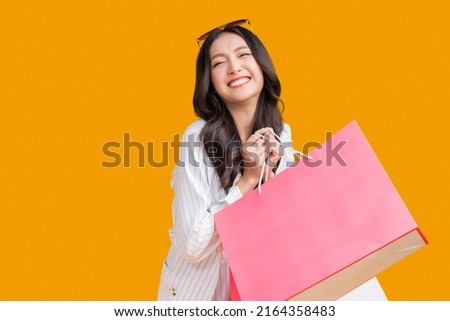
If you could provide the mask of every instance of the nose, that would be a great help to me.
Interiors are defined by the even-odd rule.
[[[229,62],[228,67],[229,68],[228,70],[229,74],[234,74],[239,73],[242,69],[241,65],[239,63],[236,59],[234,59]]]

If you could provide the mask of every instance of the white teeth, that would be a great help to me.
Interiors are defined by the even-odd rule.
[[[241,78],[234,81],[229,84],[230,87],[235,87],[243,84],[249,81],[250,79],[246,77],[245,78]]]

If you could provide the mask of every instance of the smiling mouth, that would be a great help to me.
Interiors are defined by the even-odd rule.
[[[243,77],[238,79],[237,79],[229,83],[228,86],[234,88],[232,87],[237,87],[246,83],[251,79],[248,77]]]

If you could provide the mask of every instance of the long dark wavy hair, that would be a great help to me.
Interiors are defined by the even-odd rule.
[[[214,30],[205,41],[199,51],[196,64],[196,80],[193,101],[195,115],[207,121],[200,135],[205,151],[218,174],[221,185],[227,193],[232,186],[239,172],[243,173],[241,148],[241,142],[237,128],[232,117],[225,104],[217,94],[212,84],[211,79],[210,49],[213,42],[224,32],[234,33],[244,39],[251,51],[254,58],[261,68],[264,78],[264,85],[258,99],[253,127],[253,131],[266,127],[271,127],[280,136],[283,125],[279,103],[285,108],[280,98],[281,85],[268,52],[258,37],[248,30],[238,25],[220,30]]]

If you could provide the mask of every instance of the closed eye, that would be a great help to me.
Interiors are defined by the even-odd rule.
[[[224,63],[224,61],[219,61],[213,64],[213,68],[214,68]]]

